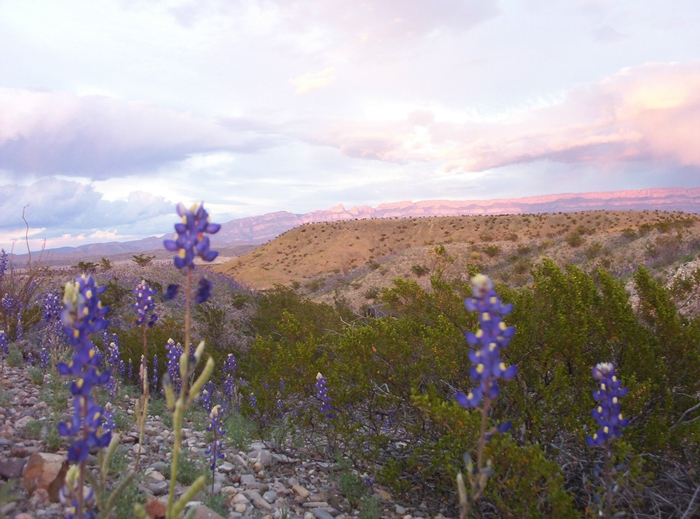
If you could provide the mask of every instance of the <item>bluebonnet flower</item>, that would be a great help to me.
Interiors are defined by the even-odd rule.
[[[0,330],[0,358],[4,364],[4,360],[9,353],[9,339],[7,335],[4,330]]]
[[[196,294],[195,301],[197,304],[201,304],[208,300],[211,295],[212,283],[205,278],[200,278],[198,284],[198,288]]]
[[[153,358],[152,379],[152,381],[153,391],[156,392],[158,388],[159,377],[158,372],[158,356],[154,354]]]
[[[65,506],[64,513],[65,519],[76,519],[80,517],[84,519],[93,519],[96,517],[95,513],[94,490],[89,487],[84,487],[80,490],[80,483],[79,470],[77,466],[72,466],[67,471],[64,485],[59,492],[59,499],[61,504]],[[83,509],[80,511],[79,499]]]
[[[4,249],[2,249],[0,253],[0,280],[1,280],[5,273],[8,265],[8,256]]]
[[[177,344],[170,338],[165,346],[167,353],[167,372],[176,394],[180,392],[181,385],[180,368],[180,363],[179,365],[180,358],[183,352],[182,346],[178,343]]]
[[[68,460],[74,462],[81,463],[86,460],[91,447],[103,447],[109,444],[111,433],[103,431],[102,426],[103,409],[92,400],[91,391],[94,386],[108,384],[110,377],[110,371],[103,372],[99,371],[97,351],[89,336],[105,329],[109,323],[104,318],[108,309],[102,306],[98,296],[102,289],[96,286],[94,279],[90,276],[82,276],[73,283],[68,283],[65,288],[64,305],[62,316],[63,328],[75,352],[70,363],[60,363],[56,366],[61,375],[75,375],[79,377],[70,384],[70,391],[73,396],[74,412],[71,422],[60,422],[57,429],[61,436],[78,436],[77,440],[69,447]]]
[[[50,355],[48,349],[44,346],[43,345],[39,352],[40,364],[41,368],[45,371],[48,367],[50,362]]]
[[[112,432],[116,430],[116,424],[114,418],[116,411],[115,407],[108,401],[104,407],[103,422],[102,427],[104,431]]]
[[[257,409],[257,400],[254,393],[252,392],[251,391],[249,398],[249,402],[250,406],[254,409]]]
[[[129,360],[127,366],[127,374],[128,380],[133,380],[134,376],[134,369],[132,360]]]
[[[486,276],[480,274],[472,278],[472,291],[473,297],[465,300],[466,309],[479,313],[479,323],[480,327],[476,333],[466,332],[465,337],[469,345],[479,347],[470,351],[469,357],[473,365],[470,370],[470,377],[480,384],[466,395],[460,391],[457,395],[457,402],[464,407],[476,407],[484,397],[492,400],[499,395],[498,379],[511,380],[515,375],[517,370],[515,366],[507,367],[500,358],[500,349],[507,347],[515,332],[515,328],[506,326],[501,318],[512,311],[512,305],[503,305],[499,297],[494,290],[492,281]]]
[[[320,412],[327,418],[333,418],[334,416],[332,405],[330,404],[331,400],[328,395],[327,384],[327,379],[319,372],[316,377],[315,390],[316,388],[316,397],[321,403]]]
[[[4,309],[6,314],[12,314],[15,307],[16,302],[14,298],[9,294],[5,294],[0,303]]]
[[[103,408],[95,403],[90,395],[81,394],[73,398],[74,408],[74,413],[70,422],[59,422],[58,427],[59,436],[80,436],[70,447],[68,453],[68,460],[73,462],[80,463],[86,460],[92,447],[106,447],[111,439],[111,433],[102,428],[103,416]]]
[[[607,441],[619,437],[624,427],[628,425],[629,420],[624,418],[620,411],[619,399],[627,394],[627,388],[623,388],[621,382],[617,377],[613,363],[599,363],[592,370],[593,377],[600,382],[599,388],[593,393],[593,398],[600,404],[592,412],[593,418],[597,421],[599,429],[592,437],[587,436],[586,441],[589,446],[601,446]]]
[[[212,407],[212,397],[214,390],[214,383],[210,381],[205,383],[202,389],[202,391],[198,400],[200,404],[207,412],[211,411]]]
[[[150,287],[146,281],[142,280],[133,290],[133,294],[136,298],[136,302],[132,306],[136,313],[137,317],[137,322],[136,324],[140,326],[146,324],[152,328],[158,317],[156,314],[152,313],[155,307],[155,302],[154,298],[156,291]]]
[[[210,250],[209,238],[204,234],[216,234],[220,229],[221,225],[210,222],[209,215],[202,205],[195,204],[188,210],[181,202],[177,207],[177,213],[182,218],[182,222],[174,225],[177,236],[176,240],[165,240],[164,245],[167,250],[179,253],[174,259],[175,268],[181,269],[186,267],[194,269],[194,258],[198,256],[206,262],[211,262],[217,257],[218,252]]]
[[[224,455],[220,450],[221,445],[218,438],[224,435],[226,432],[221,425],[221,418],[223,414],[222,407],[219,405],[215,405],[210,412],[210,423],[208,424],[207,431],[211,431],[213,434],[213,440],[205,452],[206,455],[211,455],[210,468],[215,471],[217,459],[224,459]]]
[[[164,300],[170,300],[174,299],[177,295],[179,291],[180,285],[178,284],[169,284],[163,297]]]
[[[207,428],[207,431],[211,431],[213,436],[212,443],[207,448],[204,454],[210,456],[210,468],[212,471],[212,492],[213,494],[215,480],[214,473],[216,469],[216,464],[219,459],[224,459],[224,455],[221,451],[221,446],[219,438],[227,432],[222,428],[221,423],[222,409],[220,405],[216,405],[211,409],[210,416],[210,422]]]
[[[42,304],[43,314],[43,320],[48,323],[55,321],[60,316],[62,308],[59,294],[55,292],[49,292],[44,295]]]

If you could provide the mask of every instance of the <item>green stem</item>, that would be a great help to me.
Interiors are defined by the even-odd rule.
[[[603,507],[603,518],[608,519],[611,517],[612,511],[613,481],[612,451],[609,442],[606,441],[605,446],[605,465],[604,469],[605,491],[605,499]]]
[[[173,414],[173,423],[174,435],[173,454],[171,466],[171,477],[169,491],[167,519],[177,519],[173,516],[174,512],[174,504],[177,469],[182,439],[182,423],[187,392],[187,376],[183,376],[181,382],[180,394],[175,406]],[[184,349],[185,355],[189,351],[191,320],[191,292],[192,268],[188,266],[186,274],[186,287],[185,291],[186,301],[185,330],[185,342]]]

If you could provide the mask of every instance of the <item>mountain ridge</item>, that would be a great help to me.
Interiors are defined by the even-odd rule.
[[[639,190],[628,190],[554,194],[504,199],[472,200],[446,200],[402,201],[383,203],[373,207],[366,205],[346,207],[341,203],[324,210],[317,210],[302,214],[280,211],[236,219],[224,223],[216,238],[219,247],[228,247],[258,245],[269,241],[297,226],[312,223],[359,219],[397,218],[444,216],[490,215],[588,211],[593,210],[658,210],[700,213],[700,187],[689,188],[651,188]],[[152,236],[134,241],[99,243],[45,250],[47,254],[65,258],[73,256],[83,259],[91,259],[119,254],[140,253],[160,249],[163,239],[171,234],[167,233],[160,236]],[[27,255],[17,255],[17,259]]]

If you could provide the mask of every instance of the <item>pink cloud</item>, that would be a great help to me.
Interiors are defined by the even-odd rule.
[[[668,161],[681,166],[700,166],[700,77],[700,62],[683,64],[649,64],[624,70],[599,82],[572,91],[560,102],[547,107],[520,111],[496,122],[465,121],[461,123],[430,120],[430,112],[414,111],[407,114],[405,121],[384,122],[352,121],[337,121],[324,128],[319,137],[310,138],[314,142],[335,146],[347,155],[396,162],[439,161],[446,170],[479,171],[515,164],[546,160],[565,163],[591,163],[606,164],[641,160]]]

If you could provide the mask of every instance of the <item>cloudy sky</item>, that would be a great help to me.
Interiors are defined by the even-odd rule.
[[[281,210],[302,213],[343,203],[347,207],[405,200],[510,198],[542,194],[700,185],[700,4],[695,0],[64,0],[0,0],[0,246],[24,252],[24,207],[34,248],[139,238],[172,230],[174,203],[204,201],[216,222]]]

